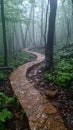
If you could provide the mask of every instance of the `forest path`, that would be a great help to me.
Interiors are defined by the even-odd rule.
[[[45,94],[44,96],[40,94],[39,90],[38,90],[34,87],[34,83],[27,80],[26,75],[27,72],[30,67],[32,70],[33,66],[34,66],[40,63],[45,59],[44,55],[43,55],[39,53],[28,51],[26,48],[25,52],[26,51],[33,54],[37,56],[37,59],[36,60],[25,64],[19,67],[14,71],[11,73],[10,78],[12,88],[14,92],[21,104],[23,108],[24,109],[25,109],[29,122],[29,123],[31,130],[66,130],[65,125],[64,127],[64,123],[60,115],[54,106],[46,99]]]

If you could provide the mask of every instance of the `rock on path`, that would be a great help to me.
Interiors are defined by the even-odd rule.
[[[14,71],[11,73],[10,78],[12,88],[15,94],[20,102],[22,106],[25,110],[29,121],[29,123],[31,130],[67,130],[64,125],[63,119],[62,119],[60,115],[57,111],[55,107],[47,100],[45,96],[41,95],[39,91],[34,87],[34,83],[29,83],[31,82],[27,80],[26,75],[28,69],[31,68],[37,64],[42,62],[45,58],[44,55],[34,52],[31,52],[26,49],[26,51],[31,53],[37,56],[37,59],[36,60],[25,64],[19,67]]]

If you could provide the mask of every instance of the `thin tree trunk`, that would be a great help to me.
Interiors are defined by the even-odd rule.
[[[46,51],[46,40],[47,28],[47,24],[48,12],[49,2],[46,9],[46,15],[45,28],[44,38],[45,44],[45,61],[46,59],[46,54],[47,56]]]
[[[42,48],[43,40],[43,19],[44,7],[44,1],[41,0],[41,35],[40,44]]]
[[[27,25],[25,34],[24,43],[26,47],[27,34],[27,33],[29,29],[31,18],[32,10],[32,6],[31,4],[31,8],[29,16],[29,22],[28,20]]]
[[[8,65],[7,60],[7,49],[6,36],[6,30],[5,23],[4,10],[4,0],[1,0],[1,11],[2,23],[3,33],[3,37],[4,49],[4,66],[7,66]]]
[[[18,28],[17,23],[15,23],[14,26],[15,35],[16,41],[16,51],[19,51],[20,49],[20,44],[17,31],[17,26]]]
[[[46,15],[45,28],[44,38],[45,44],[45,48],[46,46],[46,39],[47,27],[47,23],[48,11],[48,4],[46,10]]]
[[[11,41],[12,47],[12,51],[13,49],[12,53],[13,57],[15,56],[15,52],[14,39],[14,29],[15,23],[13,21],[12,28],[12,39],[11,37],[12,41],[11,39],[12,43]]]
[[[67,25],[67,34],[66,45],[70,44],[69,43],[70,35],[70,20],[67,16],[66,13],[63,2],[62,3],[62,4],[65,16],[65,20]]]
[[[22,43],[24,48],[25,48],[25,43],[23,31],[21,22],[20,24],[20,27],[22,39]]]
[[[36,49],[35,36],[34,23],[34,13],[35,9],[34,8],[34,4],[32,5],[33,7],[32,6],[33,10],[32,14],[33,12],[32,16],[33,14],[32,18],[33,17],[32,30],[33,28],[33,47]]]

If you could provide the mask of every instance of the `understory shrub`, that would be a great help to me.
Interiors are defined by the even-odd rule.
[[[9,105],[7,104],[10,104],[14,102],[14,98],[12,97],[7,97],[4,93],[0,92],[0,130],[5,130],[5,125],[6,121],[12,118],[13,117],[12,113],[8,110],[7,106]]]
[[[13,67],[14,70],[15,68],[30,61],[33,59],[35,59],[36,56],[35,56],[24,51],[19,51],[21,52],[17,52],[14,56],[14,57],[10,55],[8,59],[8,65]],[[6,80],[9,75],[9,73],[12,71],[8,70],[0,70],[0,80]],[[0,66],[2,66],[3,61],[3,57],[0,56],[1,60],[0,58]]]
[[[54,71],[48,72],[44,74],[44,78],[48,81],[54,82],[55,84],[64,88],[73,88],[73,59],[72,58],[70,59],[64,60],[66,59],[62,60],[61,60],[57,63],[56,64],[54,68]]]

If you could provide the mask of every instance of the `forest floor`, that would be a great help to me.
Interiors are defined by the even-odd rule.
[[[3,70],[4,71],[0,71],[0,130],[30,130],[28,121],[25,110],[24,111],[20,104],[13,91],[11,87],[11,82],[10,84],[9,76],[11,72],[11,70],[7,71]],[[8,64],[13,66],[13,70],[14,69],[19,66],[30,61],[34,60],[36,57],[36,56],[29,54],[25,52],[21,51],[22,52],[18,52],[17,55],[16,60],[12,59],[12,56],[10,60],[12,61],[8,62],[10,63]],[[11,113],[12,115],[13,116],[9,119],[8,120],[7,111]],[[11,103],[7,103],[7,99],[8,101],[11,97],[13,101]],[[2,113],[3,110],[8,110],[4,113]],[[3,62],[0,62],[0,66],[1,64]]]
[[[30,126],[32,130],[73,130],[73,90],[71,89],[62,89],[55,85],[51,82],[48,82],[45,80],[43,74],[44,76],[45,71],[44,69],[45,63],[41,61],[45,60],[44,59],[43,55],[37,54],[37,58],[38,56],[39,58],[33,62],[27,63],[19,67],[11,74],[14,74],[12,79],[11,84],[8,78],[5,80],[0,81],[0,92],[4,92],[8,97],[14,97],[14,102],[11,104],[7,106],[7,109],[12,112],[13,116],[12,118],[5,123],[5,130],[30,130]],[[2,128],[0,128],[0,130],[2,130]],[[14,77],[16,76],[17,78]],[[12,88],[11,86],[12,83]],[[19,82],[20,80],[20,84]],[[14,83],[14,87],[13,85]],[[12,91],[14,90],[14,92]],[[18,101],[17,99],[18,97]],[[20,100],[20,104],[19,102]],[[40,63],[41,62],[43,63]],[[13,87],[13,90],[12,89]]]
[[[34,82],[35,86],[35,88],[39,91],[40,91],[41,94],[46,96],[46,97],[50,103],[53,103],[51,104],[55,107],[62,117],[64,121],[64,123],[67,129],[69,130],[73,130],[73,90],[71,89],[65,89],[57,88],[59,87],[55,85],[51,82],[47,82],[44,78],[43,76],[45,72],[45,71],[42,66],[43,66],[44,66],[44,62],[43,61],[43,65],[39,64],[38,66],[33,67],[33,69],[28,72],[27,75],[27,79],[32,82]],[[36,70],[36,74],[35,72]]]
[[[50,84],[44,81],[43,76],[44,71],[41,70],[41,65],[36,65],[38,64],[44,60],[44,58],[42,55],[38,54],[37,56],[38,56],[37,60],[36,60],[33,62],[28,63],[22,66],[21,66],[11,74],[10,78],[12,87],[22,106],[25,110],[29,121],[29,123],[31,130],[51,130],[66,130],[68,127],[68,130],[72,130],[73,128],[72,110],[73,106],[72,97],[71,97],[72,95],[70,91],[62,90],[56,89],[58,88],[51,83]],[[69,91],[70,93],[70,98],[66,96],[68,95]],[[27,74],[27,78],[26,76]],[[71,117],[70,115],[71,113]]]
[[[0,81],[0,92],[4,93],[6,96],[14,98],[14,102],[10,104],[7,104],[6,108],[12,113],[12,118],[11,119],[6,121],[4,124],[5,129],[3,129],[2,125],[0,123],[0,130],[31,130],[29,129],[29,125],[28,120],[26,114],[23,110],[19,102],[15,96],[11,87],[10,81],[7,77],[7,79],[3,81]]]

